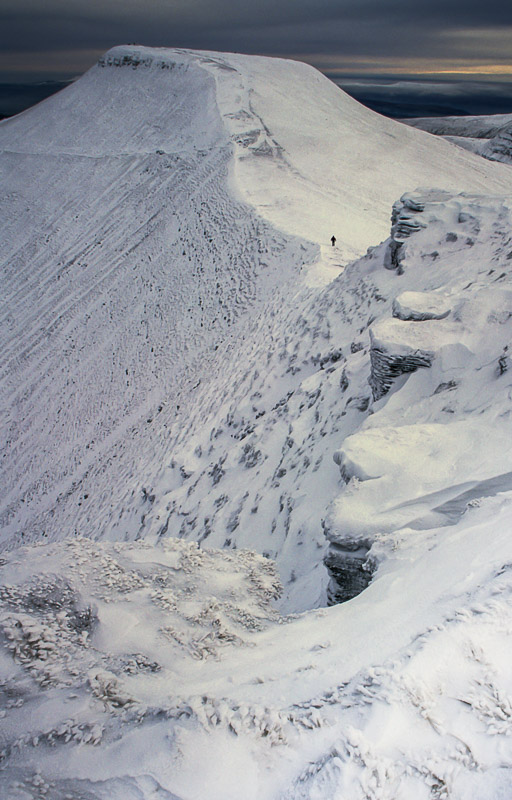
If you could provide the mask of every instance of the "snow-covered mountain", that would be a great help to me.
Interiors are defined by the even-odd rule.
[[[80,80],[38,106],[0,125],[4,170],[3,222],[2,390],[8,412],[2,430],[6,443],[2,482],[2,522],[6,541],[54,539],[72,532],[95,537],[144,535],[149,496],[161,465],[172,461],[175,440],[208,393],[233,395],[233,370],[245,358],[251,324],[268,324],[267,303],[271,298],[279,312],[272,326],[279,339],[300,286],[328,282],[351,258],[388,235],[390,206],[405,190],[434,185],[452,191],[505,191],[509,174],[456,149],[377,115],[360,106],[312,68],[284,60],[123,48],[112,51]],[[267,330],[252,340],[266,354],[275,347]],[[337,248],[326,256],[331,234],[338,236]]]
[[[500,115],[458,117],[420,118],[403,120],[404,123],[439,136],[443,136],[449,141],[493,161],[500,161],[508,164],[512,163],[512,114],[498,114]]]
[[[75,85],[0,126],[4,170],[1,383],[4,404],[2,478],[3,573],[1,599],[4,781],[8,798],[236,798],[504,798],[512,773],[510,676],[511,451],[512,221],[511,166],[490,161],[365,109],[310,67],[289,61],[246,56],[126,47],[111,51]],[[281,593],[280,615],[271,603]]]
[[[504,125],[512,124],[512,114],[496,114],[494,115],[460,116],[432,117],[411,118],[402,120],[404,124],[420,129],[435,135],[458,136],[479,139],[492,139]]]

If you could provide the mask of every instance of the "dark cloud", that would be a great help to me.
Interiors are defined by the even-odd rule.
[[[63,50],[67,51],[71,48],[91,47],[106,48],[118,43],[127,41],[126,37],[136,29],[133,22],[129,20],[101,17],[101,23],[96,19],[88,17],[80,18],[69,13],[61,14],[40,11],[27,18],[13,13],[0,14],[0,49],[6,52],[27,52],[32,51],[45,52],[51,50]]]
[[[63,66],[74,51],[100,52],[116,44],[134,42],[157,46],[171,46],[305,57],[311,56],[312,63],[319,63],[320,56],[407,58],[493,58],[497,61],[510,59],[510,44],[507,40],[507,26],[512,27],[512,4],[501,0],[328,0],[189,0],[44,0],[0,0],[0,48],[4,54],[33,53],[32,62],[37,63],[37,53],[63,53]],[[506,30],[500,38],[500,29]]]

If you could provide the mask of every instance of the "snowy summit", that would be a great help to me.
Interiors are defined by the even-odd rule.
[[[512,782],[511,594],[512,590],[512,367],[512,166],[472,149],[380,116],[357,103],[310,66],[281,59],[129,46],[112,49],[77,82],[32,109],[0,123],[3,231],[0,365],[2,453],[0,598],[2,714],[0,785],[8,800],[236,800],[442,800],[501,800]]]

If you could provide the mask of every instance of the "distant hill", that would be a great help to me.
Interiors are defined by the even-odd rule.
[[[401,120],[406,124],[411,126],[445,138],[454,143],[468,150],[479,154],[490,160],[512,164],[512,113],[486,116],[446,117],[408,119]]]

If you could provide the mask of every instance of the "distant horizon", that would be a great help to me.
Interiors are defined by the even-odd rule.
[[[212,52],[227,52],[299,61],[313,66],[332,80],[349,78],[421,81],[467,81],[512,83],[512,59],[510,64],[488,64],[474,65],[448,61],[443,63],[437,68],[427,68],[425,59],[404,59],[402,64],[395,60],[327,57],[319,54],[266,52],[258,52],[240,49],[222,50],[209,47],[195,47],[181,44],[159,45],[139,42],[135,43],[121,42],[108,47],[90,51],[80,51],[45,53],[39,58],[31,57],[29,53],[13,54],[0,53],[0,84],[63,82],[74,80],[91,68],[104,53],[118,46],[148,47],[162,49],[208,50]]]
[[[0,81],[8,84],[69,80],[85,72],[106,51],[117,45],[132,43],[142,46],[216,51],[292,59],[310,64],[338,83],[353,77],[395,76],[404,80],[485,81],[507,85],[512,81],[512,4],[497,0],[415,0],[298,0],[253,0],[249,3],[238,3],[233,0],[150,0],[72,0],[0,0]],[[443,104],[431,103],[432,107],[442,109]]]
[[[389,72],[385,73],[319,69],[325,76],[364,105],[388,117],[397,118],[432,116],[463,116],[512,113],[512,80],[488,75],[475,75]],[[15,79],[7,80],[5,74],[0,73],[0,119],[20,113],[55,93],[80,77],[84,72],[56,77],[43,73],[33,76],[16,73]]]

